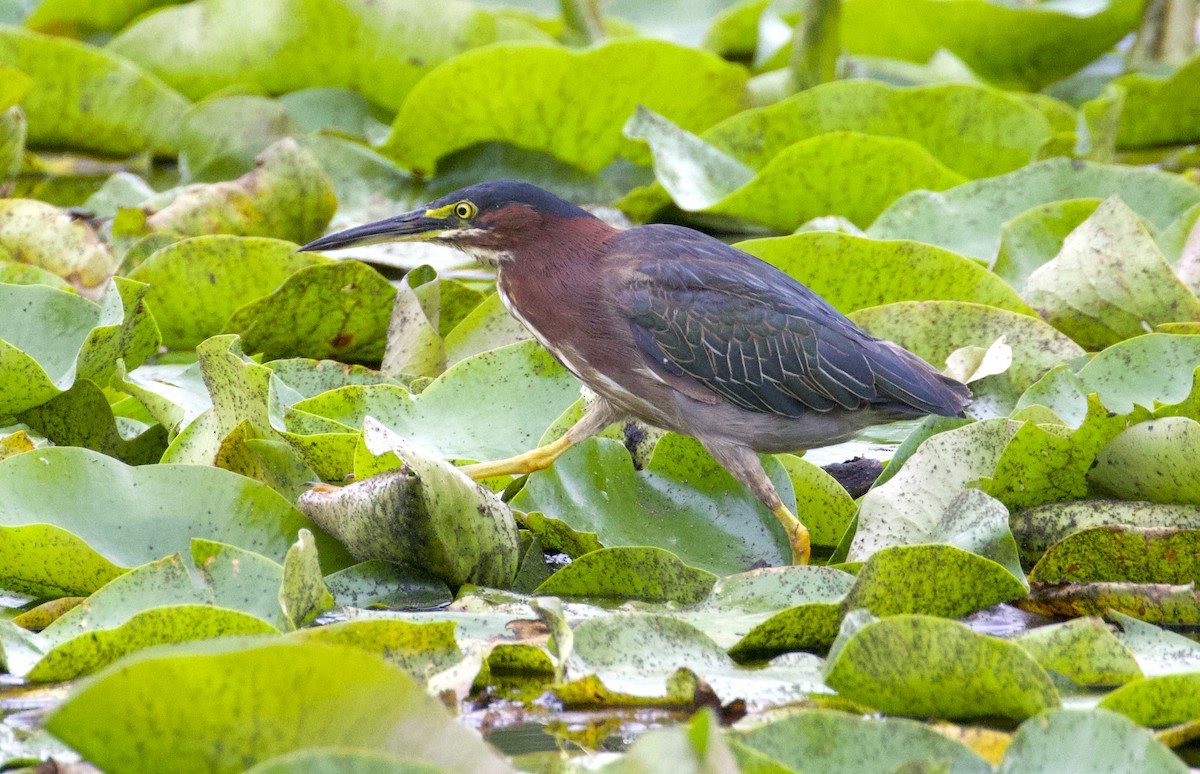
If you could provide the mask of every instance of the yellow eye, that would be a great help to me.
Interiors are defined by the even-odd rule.
[[[476,207],[470,202],[465,200],[457,203],[454,208],[454,214],[461,219],[468,219],[474,216],[477,211]]]

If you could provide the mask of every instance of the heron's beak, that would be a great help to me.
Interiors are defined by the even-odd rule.
[[[297,251],[316,251],[331,250],[354,246],[403,241],[422,241],[434,239],[451,228],[445,219],[428,215],[429,210],[418,210],[391,218],[348,229],[321,237],[301,247]]]

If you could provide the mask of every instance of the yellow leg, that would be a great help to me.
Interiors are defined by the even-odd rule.
[[[792,550],[792,564],[797,565],[807,565],[810,559],[811,551],[810,538],[808,530],[790,511],[787,507],[781,504],[772,511],[785,530]]]
[[[624,416],[621,412],[599,397],[591,404],[577,423],[558,439],[546,445],[507,459],[464,466],[459,469],[476,481],[505,475],[523,475],[547,468],[559,457],[577,443],[593,435]]]
[[[564,435],[554,442],[510,458],[489,462],[483,462],[464,466],[459,469],[476,481],[505,475],[522,475],[547,468],[576,442],[568,435]]]

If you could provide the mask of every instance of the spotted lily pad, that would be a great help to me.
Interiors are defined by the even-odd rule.
[[[696,602],[707,596],[717,579],[713,574],[687,566],[667,551],[657,548],[615,547],[587,553],[556,572],[533,592],[540,595],[620,599],[639,599],[647,601],[674,601],[685,604]]]
[[[1059,695],[1047,673],[1018,645],[973,632],[963,624],[940,618],[906,614],[877,620],[864,613],[852,613],[846,617],[838,640],[831,649],[826,669],[826,683],[841,694],[891,714],[958,719],[998,716],[1020,720],[1060,705]]]

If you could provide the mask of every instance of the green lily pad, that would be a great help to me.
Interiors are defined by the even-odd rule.
[[[754,169],[760,169],[772,158],[797,141],[825,133],[843,131],[907,139],[916,142],[950,168],[969,178],[988,177],[1009,172],[1033,161],[1039,149],[1050,139],[1051,127],[1046,118],[1016,95],[976,85],[952,84],[906,89],[871,80],[842,80],[816,86],[767,107],[743,111],[702,133],[703,139]]]
[[[844,314],[858,309],[903,301],[949,300],[979,303],[1023,314],[1033,314],[1033,310],[997,277],[975,262],[933,246],[908,241],[877,241],[838,232],[808,232],[785,237],[740,242],[737,247],[768,262],[806,285]]]
[[[356,564],[325,577],[326,584],[339,605],[363,608],[378,606],[393,608],[432,608],[450,602],[452,598],[446,584],[417,570],[379,560],[372,560]]]
[[[1088,349],[1095,350],[1144,333],[1147,326],[1168,322],[1196,320],[1200,315],[1200,302],[1178,279],[1141,221],[1117,196],[1104,201],[1084,223],[1067,237],[1062,250],[1055,259],[1035,270],[1027,279],[1024,295],[1049,322]]]
[[[900,718],[881,718],[824,709],[795,712],[747,731],[732,731],[731,736],[741,744],[793,770],[824,774],[853,771],[863,774],[891,774],[897,771],[922,771],[924,766],[943,767],[958,774],[985,774],[992,769],[979,755],[965,745],[941,734],[926,724]]]
[[[74,294],[39,285],[0,285],[0,375],[0,414],[10,415],[38,406],[70,388],[77,378],[105,381],[115,370],[118,357],[133,365],[139,364],[158,348],[158,330],[141,301],[147,289],[145,285],[118,278],[96,305]]]
[[[754,706],[771,706],[795,701],[821,685],[815,667],[819,660],[807,654],[783,656],[759,670],[740,667],[706,635],[688,623],[669,616],[627,613],[619,613],[583,620],[572,631],[573,646],[566,660],[569,683],[553,686],[554,694],[571,706],[586,706],[615,699],[630,703],[690,705],[701,679],[725,702],[741,697]]]
[[[1192,57],[1166,79],[1138,73],[1116,79],[1113,83],[1124,91],[1117,143],[1120,148],[1152,148],[1157,146],[1189,144],[1200,140],[1200,123],[1190,111],[1179,110],[1179,106],[1190,104],[1200,97],[1200,57]]]
[[[115,416],[103,390],[92,380],[77,380],[70,389],[33,408],[21,412],[17,417],[33,430],[58,445],[83,447],[98,451],[133,465],[143,465],[158,462],[167,445],[167,429],[158,424],[142,428],[138,433],[131,423]]]
[[[377,619],[363,619],[307,628],[292,635],[304,640],[353,647],[382,656],[389,662],[421,680],[460,661],[463,655],[455,639],[455,623],[443,621],[426,623],[415,623],[399,620]]]
[[[318,551],[313,535],[308,529],[300,529],[297,540],[288,550],[283,563],[282,584],[277,595],[278,603],[287,621],[292,627],[299,628],[311,622],[319,615],[331,609],[334,604],[334,598],[323,580]]]
[[[1094,617],[1083,617],[1063,623],[1040,627],[1018,635],[1014,640],[1028,652],[1047,670],[1066,677],[1078,685],[1095,686],[1115,686],[1142,678],[1143,674],[1135,658],[1101,619]]]
[[[943,190],[963,182],[964,178],[946,167],[925,149],[911,140],[852,132],[832,132],[800,140],[781,150],[756,171],[731,158],[719,161],[720,152],[662,117],[641,106],[624,128],[628,138],[647,141],[653,153],[657,178],[673,201],[683,210],[756,223],[775,230],[789,232],[810,219],[828,215],[840,215],[863,228],[900,196],[915,189]],[[643,218],[653,213],[654,205],[635,199],[630,213]]]
[[[399,755],[385,752],[340,748],[298,750],[294,752],[272,757],[257,764],[246,770],[246,774],[339,774],[352,772],[356,774],[442,774],[446,770],[412,762]]]
[[[271,293],[297,270],[327,261],[319,255],[295,252],[295,245],[281,240],[227,235],[211,235],[182,240],[159,250],[128,275],[132,278],[152,285],[146,299],[158,321],[165,346],[175,349],[190,349],[220,330],[238,308]]]
[[[492,294],[467,314],[444,338],[447,363],[451,365],[470,356],[532,338],[529,330],[505,309],[498,294]]]
[[[1048,712],[1024,722],[1013,736],[998,770],[1000,774],[1053,774],[1062,770],[1064,760],[1080,771],[1116,773],[1135,770],[1149,774],[1183,774],[1188,770],[1186,765],[1148,730],[1115,713],[1102,710],[1087,711],[1062,709]]]
[[[26,199],[0,199],[0,249],[6,258],[13,257],[23,263],[49,271],[86,292],[97,293],[118,268],[119,260],[105,245],[87,223],[70,215],[67,211],[43,202]]]
[[[195,100],[230,87],[248,87],[274,95],[320,85],[356,89],[371,101],[394,110],[415,83],[442,62],[463,51],[496,42],[547,39],[531,24],[456,1],[429,8],[419,0],[354,5],[300,0],[267,0],[250,9],[236,1],[206,0],[200,5],[169,8],[141,18],[111,41],[108,49],[137,62]]]
[[[187,179],[196,182],[212,182],[234,178],[253,169],[256,156],[273,143],[285,137],[301,135],[301,131],[285,106],[278,101],[252,95],[234,95],[207,99],[190,108],[181,122],[180,165],[187,170]]]
[[[29,143],[35,147],[70,148],[121,157],[148,151],[171,156],[178,150],[178,125],[188,105],[188,100],[128,60],[111,55],[108,51],[64,38],[46,36],[9,25],[0,30],[0,63],[17,68],[31,78],[33,84],[21,103],[28,120]]]
[[[1088,392],[1096,392],[1107,408],[1122,414],[1132,413],[1137,405],[1143,406],[1162,416],[1187,412],[1188,401],[1196,392],[1196,369],[1200,359],[1200,335],[1168,335],[1155,333],[1136,337],[1107,348],[1099,353],[1080,369],[1078,374],[1081,385]]]
[[[964,346],[989,347],[1003,335],[1012,350],[1012,364],[1005,372],[971,384],[974,400],[969,409],[972,415],[982,417],[1005,416],[1014,408],[1020,395],[1050,369],[1085,354],[1080,346],[1038,318],[981,305],[950,301],[905,302],[858,310],[850,314],[851,319],[874,336],[893,341],[919,355],[931,364],[940,365],[956,350]]]
[[[1170,674],[1180,674],[1200,671],[1200,644],[1185,636],[1115,611],[1110,617],[1119,624],[1122,630],[1117,636],[1125,647],[1133,654],[1144,674],[1148,677]]]
[[[209,184],[198,184],[181,188],[167,206],[152,208],[143,226],[148,230],[198,236],[218,233],[279,238],[302,245],[321,235],[336,209],[336,200],[329,178],[314,155],[291,138],[285,138],[270,146],[257,157],[256,168],[235,180]]]
[[[614,547],[588,553],[559,570],[533,592],[538,595],[615,599],[637,599],[650,602],[674,601],[683,604],[698,602],[706,597],[717,579],[712,573],[689,567],[672,554],[660,548]]]
[[[285,612],[280,601],[281,588],[284,582],[284,567],[279,563],[262,555],[225,543],[193,538],[191,548],[192,559],[200,576],[208,587],[210,600],[219,606],[247,613],[271,624],[276,631],[288,631],[295,628],[295,622]]]
[[[646,470],[635,471],[628,451],[618,442],[598,437],[582,442],[558,459],[551,468],[530,475],[523,489],[511,500],[512,507],[525,511],[538,511],[567,523],[574,531],[595,532],[604,546],[656,546],[672,552],[687,565],[723,575],[744,571],[757,564],[778,565],[790,563],[790,549],[775,517],[702,450],[700,443],[682,436],[666,435],[658,444]],[[786,504],[794,498],[791,482],[781,468],[767,458],[767,472]]]
[[[792,566],[760,569],[719,579],[707,599],[692,610],[683,612],[678,616],[699,628],[721,645],[728,645],[729,655],[739,662],[760,661],[786,652],[826,647],[834,641],[841,621],[845,597],[855,579],[847,573],[829,568],[810,566]]]
[[[1181,450],[1194,448],[1200,441],[1200,423],[1185,417],[1166,417],[1135,425],[1114,438],[1097,455],[1096,464],[1088,476],[1091,481],[1124,499],[1167,503],[1200,504],[1200,461]]]
[[[266,359],[302,356],[316,359],[335,358],[340,360],[376,362],[381,359],[396,290],[374,268],[355,261],[321,262],[295,271],[270,294],[254,300],[237,309],[224,325],[226,331],[240,333],[245,351],[262,353]]]
[[[172,553],[188,551],[192,537],[203,537],[236,545],[264,555],[282,559],[300,528],[315,528],[311,522],[266,486],[220,469],[188,465],[130,467],[98,453],[72,447],[54,447],[0,461],[0,482],[9,494],[0,505],[0,524],[9,537],[3,542],[16,553],[4,563],[13,575],[50,588],[61,578],[67,587],[90,593],[110,578],[102,577],[80,587],[73,564],[78,562],[88,566],[107,561],[110,567],[134,567]],[[330,571],[349,564],[347,555],[329,538],[318,532],[324,567]]]
[[[75,289],[68,281],[45,269],[29,264],[11,261],[0,261],[0,283],[6,284],[29,285],[45,285],[59,290],[74,291]]]
[[[941,193],[919,191],[908,194],[891,205],[868,229],[868,235],[877,239],[908,239],[937,245],[966,256],[990,262],[997,255],[1003,224],[1033,207],[1055,201],[1090,198],[1106,198],[1115,194],[1154,228],[1164,228],[1183,212],[1200,202],[1200,186],[1172,174],[1152,169],[1058,158],[1032,164],[1005,175],[966,183]]]
[[[364,431],[365,454],[358,459],[384,456],[384,462],[369,461],[370,471],[356,465],[357,481],[339,489],[322,488],[311,490],[300,498],[297,505],[342,542],[359,561],[382,559],[415,565],[454,587],[466,583],[504,587],[513,582],[518,566],[520,546],[516,525],[508,506],[446,462],[373,422],[367,422]]]
[[[938,49],[947,49],[963,60],[972,71],[1001,86],[1036,91],[1079,70],[1137,27],[1142,5],[1134,0],[1115,0],[1086,4],[1081,8],[1002,5],[976,0],[847,0],[841,24],[842,43],[852,54],[894,57],[915,62],[927,62]]]
[[[1048,504],[1019,510],[1012,514],[1010,524],[1023,558],[1033,563],[1040,559],[1047,549],[1070,535],[1092,528],[1125,525],[1137,528],[1172,527],[1188,530],[1200,529],[1200,505],[1166,504],[1112,500],[1091,499]]]
[[[1104,697],[1099,704],[1101,708],[1117,712],[1144,726],[1160,727],[1188,722],[1200,717],[1200,672],[1154,676],[1128,683]]]
[[[1075,582],[1117,582],[1171,584],[1179,585],[1200,580],[1200,566],[1195,558],[1200,555],[1200,529],[1178,529],[1174,526],[1138,527],[1117,524],[1088,528],[1070,535],[1048,548],[1030,574],[1030,581],[1048,583]]]
[[[288,419],[289,426],[297,426],[300,412],[333,420],[348,428],[360,428],[368,415],[398,434],[446,458],[474,460],[503,459],[536,447],[543,430],[579,397],[579,383],[536,342],[528,340],[468,358],[446,371],[415,396],[399,386],[348,386],[294,404]]]
[[[1023,290],[1027,279],[1035,270],[1058,255],[1067,236],[1094,213],[1101,200],[1091,198],[1049,202],[1032,207],[1002,224],[998,252],[991,270],[1016,290]]]
[[[1010,567],[953,545],[926,544],[888,547],[873,552],[860,569],[844,603],[845,609],[864,608],[879,616],[914,613],[956,618],[1026,595],[1029,586],[1019,574],[1019,566]]]
[[[1093,492],[1088,476],[1102,447],[1132,423],[1146,419],[1147,412],[1140,410],[1131,415],[1117,415],[1105,409],[1096,396],[1092,395],[1087,398],[1087,414],[1078,428],[1071,430],[1058,424],[1040,425],[1028,420],[1014,434],[998,459],[994,473],[982,483],[983,489],[1010,508],[1015,509],[1052,502],[1086,497]]]
[[[102,672],[79,686],[47,719],[47,729],[99,766],[111,772],[129,772],[158,767],[180,772],[238,772],[257,762],[292,750],[342,745],[387,751],[455,772],[507,772],[512,769],[467,729],[461,727],[412,679],[379,656],[351,647],[290,640],[235,639],[156,649]],[[149,737],[117,732],[126,723],[151,723],[159,732]],[[190,702],[177,701],[179,695],[191,696]]]
[[[849,614],[843,623],[842,632],[830,652],[824,681],[840,694],[891,714],[962,719],[996,716],[1020,720],[1060,705],[1059,695],[1047,673],[1018,645],[973,632],[963,624],[940,618],[909,614],[875,620],[863,611]]]
[[[621,134],[622,125],[638,104],[647,106],[689,130],[700,130],[736,111],[742,105],[745,74],[738,68],[708,53],[653,40],[614,41],[582,53],[549,46],[503,46],[467,52],[436,69],[414,86],[400,107],[391,135],[380,151],[420,174],[433,172],[440,158],[478,143],[501,140],[523,148],[545,152],[591,173],[609,164],[627,145]],[[472,114],[449,114],[440,107],[451,91]],[[562,94],[588,94],[588,100],[574,103],[572,111],[562,112]]]

